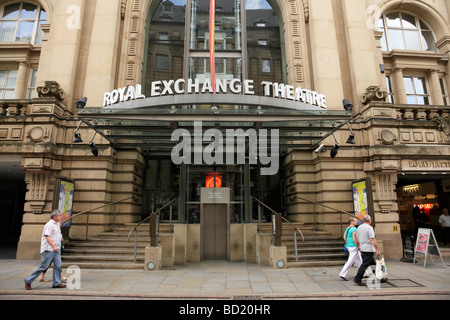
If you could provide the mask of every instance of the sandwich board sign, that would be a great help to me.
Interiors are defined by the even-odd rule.
[[[431,260],[434,265],[434,262],[431,255],[436,255],[440,256],[442,263],[446,267],[440,251],[435,237],[432,229],[423,228],[419,228],[418,231],[417,239],[414,254],[414,259],[413,263],[415,263],[417,256],[423,254],[424,256],[424,268],[426,265],[427,255],[429,254]]]

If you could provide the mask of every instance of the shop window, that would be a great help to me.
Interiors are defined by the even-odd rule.
[[[14,99],[14,93],[17,79],[18,71],[19,70],[0,70],[0,99]]]
[[[404,82],[407,98],[407,103],[414,105],[429,105],[429,97],[428,92],[426,87],[425,78],[419,77],[409,76],[404,77]]]
[[[38,44],[42,44],[43,34],[41,26],[46,23],[47,17],[45,10],[39,6],[27,3],[14,3],[12,4],[0,7],[0,42],[28,42]]]
[[[383,32],[383,36],[381,40],[382,50],[385,51],[390,51],[396,49],[410,50],[431,51],[437,52],[437,49],[434,36],[429,26],[416,16],[403,12],[392,12],[383,15],[378,24],[378,29]]]

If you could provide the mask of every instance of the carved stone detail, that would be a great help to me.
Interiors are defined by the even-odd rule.
[[[380,101],[384,102],[389,94],[385,91],[381,91],[379,86],[371,86],[366,89],[366,93],[364,94],[363,95],[361,100],[364,105],[366,105],[373,101]]]
[[[65,95],[64,91],[56,81],[46,81],[44,86],[39,87],[35,90],[38,92],[38,96],[41,98],[46,98],[53,97],[61,101],[65,99]]]

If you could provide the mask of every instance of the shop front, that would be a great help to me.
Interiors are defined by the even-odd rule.
[[[438,241],[442,241],[442,229],[438,221],[443,209],[449,207],[450,203],[450,191],[449,187],[450,181],[450,162],[446,160],[435,160],[419,159],[413,160],[403,161],[403,172],[398,175],[397,192],[401,230],[403,235],[412,235],[416,237],[418,228],[426,228],[433,229]]]

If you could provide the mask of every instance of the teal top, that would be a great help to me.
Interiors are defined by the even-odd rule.
[[[344,231],[348,234],[347,235],[346,239],[347,247],[356,247],[356,245],[353,240],[353,231],[354,233],[357,229],[354,227],[349,227]]]

